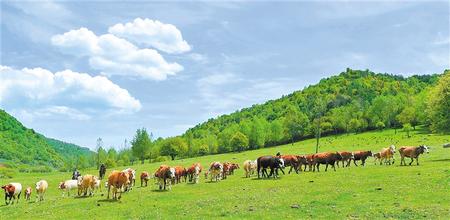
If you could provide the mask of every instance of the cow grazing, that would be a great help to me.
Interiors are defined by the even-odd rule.
[[[415,158],[416,160],[416,164],[419,165],[418,159],[420,155],[421,154],[426,153],[424,152],[429,153],[428,148],[428,147],[424,145],[420,145],[419,147],[410,147],[404,146],[399,149],[399,152],[401,157],[401,161],[400,165],[406,165],[405,158],[406,157],[411,158],[411,162],[409,164],[410,166],[413,162]]]
[[[168,165],[161,165],[157,170],[154,175],[157,179],[159,184],[159,190],[164,190],[168,189],[169,191],[171,188],[171,183],[175,178],[175,168],[167,166]]]
[[[141,183],[141,187],[143,187],[144,182],[145,183],[145,187],[147,187],[148,183],[148,181],[150,178],[150,176],[148,172],[145,171],[141,173],[140,178]]]
[[[379,152],[374,154],[373,153],[374,161],[375,166],[377,162],[377,161],[381,161],[381,153]]]
[[[333,167],[334,171],[336,171],[335,166],[335,162],[338,161],[342,160],[342,156],[337,152],[327,152],[323,153],[319,153],[314,155],[313,158],[313,170],[315,173],[316,167],[318,172],[320,171],[319,168],[320,164],[325,164],[326,166],[325,171],[327,171],[328,165],[331,165]]]
[[[257,168],[258,178],[261,178],[260,174],[262,174],[262,177],[266,177],[269,178],[273,175],[274,179],[278,177],[278,173],[277,171],[278,169],[282,169],[284,166],[284,160],[281,158],[273,156],[262,156],[257,159]],[[266,169],[270,167],[270,173],[268,174]]]
[[[354,158],[354,154],[353,152],[341,151],[342,152],[338,152],[342,157],[342,159],[336,162],[336,164],[339,168],[339,162],[342,162],[342,167],[349,167],[351,162]]]
[[[217,181],[221,180],[222,176],[224,172],[224,165],[222,163],[218,162],[215,162],[211,163],[210,167],[208,171],[212,183],[213,179],[217,182]]]
[[[380,153],[381,157],[380,164],[381,165],[384,160],[385,165],[386,164],[388,164],[390,165],[395,163],[395,159],[394,157],[395,151],[395,147],[396,146],[392,145],[388,148],[383,148]],[[392,158],[392,162],[391,164],[391,160]]]
[[[1,187],[5,192],[5,203],[6,205],[14,203],[15,200],[17,204],[19,201],[22,189],[22,185],[19,183],[10,183]],[[9,201],[8,203],[8,199],[9,197]]]
[[[32,189],[31,187],[27,187],[25,191],[25,197],[26,201],[29,201],[31,197]]]
[[[229,174],[230,174],[230,170],[232,165],[232,163],[228,162],[224,162],[223,165],[222,179],[226,179]]]
[[[62,190],[63,191],[62,196],[63,198],[65,193],[66,191],[67,193],[67,195],[70,196],[70,192],[73,188],[74,189],[78,188],[78,180],[67,180],[65,181],[60,183],[58,188]]]
[[[200,172],[201,174],[202,168],[200,163],[195,163],[190,167],[188,168],[187,173],[187,174],[189,178],[189,182],[192,182],[192,180],[195,184],[198,183]]]
[[[252,175],[253,175],[257,168],[257,162],[255,159],[254,161],[250,160],[246,160],[245,162],[244,160],[243,168],[245,172],[246,178],[248,178]]]
[[[136,172],[134,169],[128,168],[122,171],[123,172],[127,172],[129,177],[129,183],[126,185],[125,190],[126,191],[132,190],[132,188],[135,184]]]
[[[368,157],[373,156],[373,155],[372,151],[357,151],[353,152],[354,155],[353,162],[355,166],[359,166],[356,163],[357,160],[361,160],[361,165],[364,166],[365,166],[365,162]]]
[[[98,178],[92,175],[88,175],[85,175],[78,179],[78,196],[81,196],[82,193],[85,196],[89,194],[89,196],[91,196],[95,193],[94,192],[96,181]]]
[[[175,169],[175,176],[174,183],[179,183],[184,179],[185,183],[186,182],[187,172],[185,168],[181,166],[176,166],[174,167]]]
[[[99,170],[99,179],[102,180],[105,175],[106,171],[106,166],[103,164],[101,164]]]
[[[130,183],[129,172],[119,171],[114,170],[108,177],[108,184],[107,189],[108,187],[108,192],[107,199],[109,199],[110,192],[112,187],[112,196],[114,200],[121,199],[122,192],[123,192],[125,187],[129,185]]]
[[[235,163],[231,163],[231,165],[229,169],[229,175],[234,175],[234,172],[235,170],[240,168],[239,164]]]
[[[42,201],[44,200],[44,196],[48,188],[48,184],[47,181],[43,180],[41,180],[36,183],[36,190],[37,196],[36,194],[37,200],[38,201]]]
[[[284,166],[287,167],[289,166],[290,167],[290,171],[289,169],[288,174],[290,174],[293,168],[298,175],[298,173],[300,164],[299,157],[295,155],[282,155],[278,157],[282,158],[284,161]]]

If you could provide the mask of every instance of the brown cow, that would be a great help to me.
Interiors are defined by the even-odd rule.
[[[107,199],[109,199],[109,196],[111,187],[113,187],[113,193],[112,191],[113,199],[120,199],[125,187],[126,187],[130,184],[130,180],[129,173],[127,172],[119,171],[115,170],[109,175],[108,180],[108,192]],[[119,194],[119,196],[116,195]]]
[[[185,168],[181,166],[176,166],[174,167],[175,169],[175,178],[173,182],[177,184],[181,182],[182,178],[183,178],[186,183],[187,172]]]
[[[10,204],[10,203],[14,203],[15,200],[17,204],[19,201],[22,190],[22,185],[19,183],[10,183],[1,187],[5,192],[5,201],[6,205]],[[9,202],[7,200],[9,197]],[[12,202],[11,200],[12,198]]]
[[[313,161],[314,154],[310,154],[308,155],[303,156],[306,158],[306,163],[304,163],[305,167],[304,165],[304,171],[306,171],[307,164],[309,169],[308,170],[308,171],[312,171]]]
[[[231,163],[231,165],[229,169],[229,175],[234,175],[234,172],[235,170],[240,168],[239,164],[235,163]]]
[[[353,152],[343,151],[339,151],[341,152],[337,152],[342,156],[342,159],[336,162],[336,163],[339,168],[339,162],[342,162],[342,167],[349,167],[352,160],[353,158],[354,160],[354,156]],[[347,162],[346,164],[344,163]]]
[[[327,171],[328,165],[331,165],[333,167],[334,171],[336,171],[335,166],[335,162],[341,160],[342,158],[342,156],[337,152],[326,152],[324,153],[319,153],[314,155],[313,158],[313,169],[314,173],[317,166],[317,172],[321,171],[319,169],[319,165],[321,164],[325,164],[326,166],[325,171]]]
[[[195,181],[194,182],[194,183],[198,183],[199,177],[202,170],[202,167],[200,163],[195,163],[190,167],[189,168],[188,167],[187,174],[189,178],[189,182]]]
[[[149,178],[150,180],[150,176],[148,172],[145,171],[141,173],[140,177],[141,183],[141,188],[143,185],[144,182],[146,187],[147,187],[148,183]]]
[[[78,196],[79,196],[83,193],[84,197],[85,196],[89,193],[89,196],[92,196],[94,191],[96,181],[98,178],[92,175],[88,175],[90,174],[78,177]]]
[[[300,164],[299,159],[296,155],[282,155],[278,157],[282,158],[284,161],[284,166],[287,167],[289,166],[290,168],[289,172],[287,173],[290,174],[293,168],[298,175],[298,173]]]
[[[229,174],[230,176],[230,170],[232,166],[232,163],[230,162],[224,162],[223,165],[222,179],[226,179]]]
[[[428,147],[424,145],[420,145],[419,147],[408,147],[404,146],[399,149],[399,151],[401,158],[401,166],[402,164],[406,165],[405,158],[406,157],[411,158],[411,162],[409,164],[410,166],[413,162],[415,158],[416,160],[417,165],[419,165],[418,159],[420,155],[421,154],[426,153],[424,152],[429,153],[428,148]]]
[[[359,166],[356,163],[357,160],[361,160],[361,165],[364,166],[365,166],[365,162],[368,157],[373,156],[373,155],[372,151],[356,151],[354,152],[353,153],[354,156],[353,161],[355,166]]]
[[[169,190],[171,190],[171,183],[175,178],[175,168],[167,166],[168,165],[161,165],[157,170],[154,175],[157,179],[159,184],[159,190],[166,190],[166,188]]]
[[[389,164],[390,165],[395,163],[395,159],[394,157],[395,151],[395,147],[396,146],[392,145],[388,148],[383,148],[380,153],[381,157],[380,164],[381,165],[383,161],[383,159],[385,164]],[[392,158],[392,162],[391,164],[391,160]]]
[[[211,174],[210,175],[211,181],[212,182],[214,178],[216,182],[220,180],[225,172],[224,171],[224,165],[222,163],[218,162],[214,162],[212,163],[211,163],[210,167],[207,173]]]

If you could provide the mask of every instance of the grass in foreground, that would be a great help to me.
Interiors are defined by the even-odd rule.
[[[406,219],[450,219],[450,149],[442,149],[442,144],[450,141],[450,135],[430,135],[420,131],[414,132],[412,138],[406,138],[404,133],[394,134],[393,129],[381,132],[371,132],[355,135],[330,136],[321,139],[321,151],[350,150],[369,150],[376,151],[391,144],[398,146],[425,144],[433,147],[429,154],[421,155],[420,166],[399,166],[399,156],[397,152],[395,166],[373,165],[373,158],[369,158],[365,167],[356,167],[352,164],[350,168],[339,168],[336,172],[332,171],[316,173],[310,172],[286,175],[278,179],[259,180],[254,177],[245,179],[243,169],[238,170],[235,175],[218,183],[206,181],[203,176],[199,185],[183,183],[173,186],[172,191],[159,191],[151,179],[147,188],[135,187],[131,192],[125,193],[120,201],[106,200],[105,189],[93,197],[81,197],[61,198],[61,192],[56,188],[59,182],[71,177],[71,173],[21,174],[11,180],[0,179],[2,185],[12,181],[22,183],[23,187],[32,186],[40,179],[48,180],[50,187],[44,202],[34,203],[34,193],[32,202],[25,202],[22,198],[17,206],[0,206],[0,219],[158,219],[210,219],[221,218],[246,219],[303,218],[338,219],[347,218],[378,219],[383,218]],[[200,162],[205,168],[211,161],[231,161],[241,163],[247,159],[254,159],[262,155],[272,155],[279,151],[284,154],[301,154],[314,152],[315,140],[305,140],[294,144],[239,153],[215,155],[171,161],[165,164],[190,166],[193,162]],[[143,170],[153,172],[161,163],[133,165],[139,174]],[[81,173],[97,174],[97,171],[89,170]]]

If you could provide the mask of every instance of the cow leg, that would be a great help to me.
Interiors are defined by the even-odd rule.
[[[354,158],[353,162],[355,166],[359,166],[356,164],[356,160]]]
[[[411,157],[411,162],[408,164],[411,165],[413,163],[414,159],[415,158]]]
[[[362,164],[360,165],[365,166],[365,160],[367,159],[362,159]]]
[[[418,159],[419,157],[417,155],[416,160],[416,164],[419,165]]]
[[[326,165],[325,172],[327,172],[327,169],[329,164],[327,162]]]
[[[334,170],[335,172],[336,170],[335,164],[332,164],[332,166]]]

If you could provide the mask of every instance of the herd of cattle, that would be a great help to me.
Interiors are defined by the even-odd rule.
[[[325,165],[325,172],[330,164],[336,172],[335,165],[342,164],[342,167],[349,167],[352,161],[356,167],[357,165],[356,161],[360,161],[363,167],[367,158],[373,156],[375,163],[390,165],[395,163],[394,155],[395,153],[395,146],[391,145],[390,147],[384,148],[379,153],[372,153],[372,151],[359,151],[349,152],[345,151],[337,152],[329,152],[305,155],[282,155],[278,153],[276,156],[262,156],[254,160],[247,160],[242,164],[247,178],[257,173],[258,178],[277,178],[280,170],[284,175],[284,167],[290,167],[289,174],[293,170],[297,173],[300,171],[306,171],[307,167],[311,171],[318,171],[321,164]],[[140,174],[140,179],[141,187],[146,187],[150,178],[155,178],[160,190],[170,190],[172,185],[183,182],[198,183],[202,171],[202,167],[200,163],[195,163],[187,168],[180,166],[171,167],[166,165],[161,165],[152,175],[145,171]],[[77,189],[78,191],[78,196],[93,196],[96,191],[101,190],[101,181],[105,175],[106,171],[106,167],[102,165],[99,171],[99,177],[92,175],[86,175],[82,176],[76,171],[73,175],[72,179],[61,182],[58,187],[62,192],[63,198],[66,192],[69,197],[71,191]],[[107,197],[109,199],[112,192],[112,199],[120,199],[123,192],[130,191],[135,186],[136,178],[136,170],[128,168],[121,171],[114,170],[110,174],[105,183],[108,192]],[[235,170],[240,168],[239,164],[228,162],[212,162],[209,167],[204,173],[206,180],[209,176],[211,182],[226,179],[228,175],[233,175]],[[419,165],[418,159],[420,154],[428,153],[428,147],[423,145],[417,147],[401,147],[399,151],[401,159],[400,165],[406,165],[405,158],[411,158],[410,166],[416,159],[416,164]],[[22,190],[22,185],[19,183],[10,183],[1,187],[5,192],[5,203],[8,204],[19,200]],[[48,184],[46,180],[41,180],[36,183],[37,201],[43,201],[46,192],[48,188]],[[28,186],[25,191],[25,199],[30,200],[32,188]],[[270,168],[270,174],[266,171]]]

